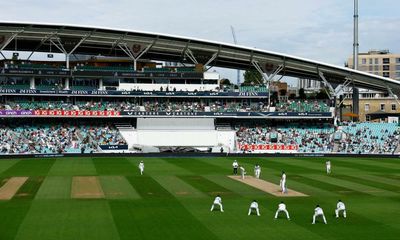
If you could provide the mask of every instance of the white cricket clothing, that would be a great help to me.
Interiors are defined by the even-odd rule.
[[[244,179],[246,172],[244,168],[242,167],[240,167],[240,168],[242,179]]]
[[[318,207],[316,208],[315,209],[315,214],[319,215],[323,215],[324,214],[322,208]]]
[[[335,210],[335,214],[337,219],[339,217],[341,210],[343,213],[343,217],[345,218],[347,217],[345,205],[343,202],[338,202],[337,204],[337,208]]]
[[[238,164],[235,160],[235,162],[233,162],[232,166],[235,168],[239,167],[238,166]]]
[[[214,201],[214,204],[221,203],[222,203],[222,201],[221,197],[216,197]]]
[[[252,202],[249,209],[248,214],[249,216],[254,208],[255,212],[256,210],[257,216],[260,216],[259,208],[258,207],[258,203],[256,202]]]
[[[338,202],[337,205],[337,209],[341,210],[345,210],[345,204],[342,202]]]
[[[286,215],[287,219],[291,219],[290,218],[288,211],[286,209],[286,205],[284,203],[280,203],[278,206],[278,209],[275,214],[275,219],[277,219],[278,215],[280,212],[284,212]]]
[[[284,203],[280,203],[278,206],[278,210],[286,210],[286,205]]]
[[[258,203],[256,202],[252,202],[250,206],[250,208],[258,208]]]
[[[144,163],[142,162],[139,163],[140,174],[142,175],[144,171]]]
[[[313,216],[313,220],[312,224],[315,224],[316,217],[320,216],[320,218],[321,216],[325,224],[327,224],[327,222],[323,212],[322,208],[318,207],[316,208],[315,208],[314,212],[315,210],[315,212]]]
[[[286,181],[286,174],[284,172],[282,175],[282,181]]]
[[[255,177],[258,178],[260,177],[261,171],[261,167],[258,165],[256,165],[254,169]]]
[[[221,212],[224,212],[222,204],[222,200],[221,197],[219,197],[217,196],[214,201],[211,207],[210,211],[213,211],[216,204],[217,205],[218,205],[220,209]]]

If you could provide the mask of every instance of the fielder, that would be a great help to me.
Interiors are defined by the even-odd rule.
[[[138,166],[140,170],[140,174],[143,175],[144,169],[144,164],[142,160],[139,164],[139,166]]]
[[[224,212],[222,204],[222,200],[220,196],[221,195],[217,195],[213,203],[210,211],[213,211],[214,210],[214,206],[217,205],[219,206],[221,212]]]
[[[239,168],[241,173],[241,178],[244,179],[246,174],[246,172],[244,168],[245,167],[240,166]]]
[[[336,218],[339,218],[340,212],[341,211],[343,211],[343,217],[346,218],[346,211],[345,204],[340,200],[338,200],[337,207],[335,210]]]
[[[326,163],[326,170],[327,174],[330,174],[331,172],[331,163],[332,162],[328,161]]]
[[[280,185],[282,193],[287,193],[286,182],[286,175],[284,171],[282,171],[282,177],[281,175]]]
[[[259,179],[260,177],[261,172],[261,168],[259,164],[256,164],[254,168],[254,171],[255,177]]]
[[[256,200],[253,200],[253,201],[250,206],[248,213],[249,216],[251,214],[253,210],[255,210],[257,214],[257,216],[260,216],[258,204]]]
[[[239,166],[236,160],[235,159],[232,165],[233,167],[233,174],[236,175],[238,174],[238,166]]]
[[[288,220],[290,220],[289,214],[286,208],[286,206],[283,201],[278,205],[278,209],[275,214],[275,219],[279,218],[278,217],[278,215],[280,212],[284,212],[286,215]]]
[[[313,220],[312,224],[315,224],[316,217],[320,216],[322,217],[325,224],[327,224],[326,219],[323,212],[322,208],[318,205],[316,205],[316,207],[314,211]]]

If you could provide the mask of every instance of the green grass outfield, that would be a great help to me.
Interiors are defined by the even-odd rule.
[[[278,184],[281,170],[285,170],[287,174],[287,184],[289,188],[309,195],[309,197],[282,198],[273,196],[229,178],[233,158],[115,158],[80,158],[0,160],[0,185],[11,177],[22,176],[30,177],[12,199],[0,201],[0,240],[9,239],[27,240],[38,239],[43,240],[138,239],[186,240],[193,239],[221,240],[276,239],[329,239],[378,240],[400,239],[400,159],[360,158],[331,158],[332,166],[332,173],[329,177],[325,172],[325,161],[329,158],[236,158],[250,173],[257,162],[262,166],[261,178]],[[75,176],[97,176],[104,194],[104,199],[71,199],[72,178]],[[310,224],[315,204],[320,204],[324,211],[329,224]],[[282,218],[276,220],[272,219],[278,204],[282,199],[286,202],[292,221]],[[338,199],[343,199],[347,208],[347,219],[334,219],[334,210]],[[210,208],[216,193],[221,193],[225,212],[210,212]],[[247,210],[252,199],[259,200],[261,216],[247,216]],[[140,176],[137,166],[140,160],[145,161],[145,174]]]

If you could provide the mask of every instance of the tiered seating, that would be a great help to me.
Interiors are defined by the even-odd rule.
[[[266,126],[250,127],[245,127],[241,126],[236,127],[237,133],[237,142],[241,145],[250,144],[266,144],[277,143],[287,145],[298,145],[298,152],[312,152],[316,153],[323,152],[331,152],[333,148],[333,143],[331,140],[331,136],[334,132],[334,128],[330,124],[312,125],[291,124],[286,126],[279,126],[275,128]],[[272,141],[272,139],[276,139],[276,141]]]
[[[21,69],[59,69],[64,67],[62,66],[58,66],[43,64],[38,64],[28,63],[24,63],[26,64],[22,64],[16,65],[16,66]]]
[[[26,84],[1,84],[0,87],[0,89],[30,89],[30,85]]]
[[[346,137],[340,141],[339,152],[346,153],[393,153],[396,149],[399,143],[399,136],[400,130],[398,124],[394,123],[372,123],[367,122],[363,123],[345,123],[341,128]]]
[[[15,153],[21,154],[52,153],[80,153],[82,148],[87,152],[96,152],[99,150],[98,145],[125,145],[126,141],[122,137],[118,131],[110,125],[94,125],[89,127],[85,125],[79,126],[73,126],[66,124],[58,124],[54,125],[46,124],[37,124],[33,125],[24,125],[6,126],[4,125],[0,127],[0,154]]]
[[[304,100],[306,101],[297,101],[279,102],[276,106],[276,111],[281,112],[329,112],[330,110],[329,106],[325,103],[321,101],[310,101]]]
[[[73,106],[71,103],[59,102],[36,102],[24,101],[20,101],[18,102],[8,102],[7,104],[14,110],[51,110],[55,109],[66,110],[73,110]]]
[[[129,72],[134,71],[134,69],[130,67],[112,66],[98,66],[84,65],[82,66],[76,66],[77,71],[78,70],[89,71],[114,71],[125,72]]]
[[[144,68],[144,72],[171,72],[171,69],[169,68]]]
[[[189,67],[177,67],[176,70],[176,72],[194,72],[195,70],[195,68]]]
[[[240,92],[266,92],[268,91],[266,86],[240,86],[239,89]]]

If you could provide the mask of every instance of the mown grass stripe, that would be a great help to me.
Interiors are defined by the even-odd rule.
[[[91,158],[60,158],[62,159],[57,159],[50,170],[48,174],[50,176],[70,176],[68,177],[75,176],[92,176],[97,175],[97,173],[92,160]]]
[[[32,201],[25,199],[19,199],[12,201],[0,201],[0,219],[2,219],[0,226],[1,233],[0,234],[0,239],[15,239],[15,237],[21,224],[24,220],[31,206]]]
[[[176,159],[168,158],[163,158],[163,160],[167,162],[175,165],[181,168],[185,169],[193,174],[197,174],[201,175],[206,174],[211,174],[220,173],[225,171],[223,167],[219,167],[208,162],[199,160],[194,158],[180,158]]]
[[[210,196],[222,195],[220,196],[222,197],[237,197],[237,193],[234,192],[228,189],[223,187],[220,185],[201,176],[196,175],[188,176],[184,175],[186,176],[177,176],[181,179],[195,188],[204,193]]]
[[[167,176],[161,175],[163,176],[157,176],[153,177],[159,184],[173,195],[178,198],[184,198],[186,197],[191,198],[204,197],[208,197],[206,194],[200,191],[189,184],[185,182],[181,179],[175,176]]]
[[[291,176],[291,179],[311,186],[323,190],[327,190],[338,194],[347,196],[350,195],[368,195],[368,194],[349,188],[334,184],[331,183],[326,181],[319,181],[321,180],[314,178],[316,177],[300,175],[296,174]],[[290,186],[290,179],[288,179],[288,186]]]
[[[34,177],[29,177],[23,185],[22,185],[14,196],[13,199],[33,199],[38,191],[45,177],[41,176],[32,176]]]
[[[72,178],[68,176],[49,176],[44,179],[44,180],[35,197],[35,199],[70,199],[71,193],[71,188]]]
[[[99,179],[106,198],[109,199],[140,199],[140,196],[125,177],[123,176],[100,176]]]
[[[47,176],[48,173],[50,169],[53,165],[55,161],[55,159],[47,158],[45,159],[27,159],[21,160],[16,163],[9,168],[0,175],[2,176]]]
[[[137,174],[137,167],[132,164],[125,158],[114,158],[106,157],[104,158],[93,158],[93,163],[96,169],[98,175],[108,175],[115,176],[122,175],[126,176],[135,175]]]
[[[21,225],[15,237],[18,240],[25,240],[38,239],[42,240],[67,239],[87,239],[106,240],[113,239],[118,240],[120,239],[112,217],[111,211],[106,200],[60,200],[56,201],[52,200],[35,200]]]
[[[366,178],[362,178],[346,175],[335,175],[335,178],[337,178],[353,182],[358,183],[364,185],[370,186],[375,188],[380,189],[387,191],[395,192],[399,193],[400,192],[400,188],[398,185],[397,187],[380,182],[376,182],[372,180],[365,177]]]
[[[341,186],[357,191],[365,193],[370,195],[381,196],[383,195],[388,196],[392,196],[396,195],[395,193],[381,189],[362,184],[357,183],[352,181],[346,180],[341,179],[334,176],[314,175],[312,175],[312,178],[324,182],[329,182],[329,183],[334,185]]]

